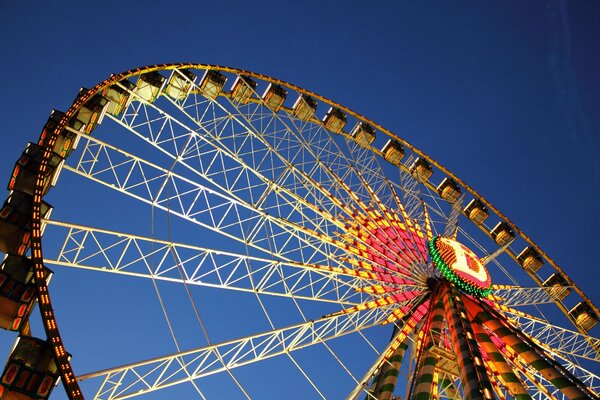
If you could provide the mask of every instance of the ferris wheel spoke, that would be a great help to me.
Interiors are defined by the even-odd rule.
[[[460,208],[462,199],[460,196],[453,204],[448,204],[445,200],[441,199],[438,192],[428,185],[423,185],[424,191],[420,193],[420,201],[427,204],[429,212],[433,213],[439,234],[449,237],[455,237],[459,224],[458,218],[459,219],[462,210]]]
[[[515,369],[519,372],[527,386],[528,390],[534,399],[568,400],[572,398],[567,396],[557,388],[537,370],[526,363],[519,361],[518,364],[514,363]]]
[[[207,225],[209,229],[216,230],[228,237],[244,239],[242,227],[247,223],[257,223],[261,217],[259,213],[246,207],[237,199],[222,195],[211,189],[187,178],[103,142],[93,137],[86,137],[85,146],[80,158],[75,166],[66,165],[66,169],[158,208],[172,211],[193,222],[197,217],[210,221]]]
[[[565,368],[577,378],[591,390],[600,396],[600,376],[590,371],[575,363],[561,355],[557,355],[564,362]]]
[[[280,296],[349,305],[355,305],[365,301],[365,294],[355,290],[365,278],[357,276],[353,270],[333,270],[328,267],[255,257],[163,240],[51,220],[47,220],[47,225],[53,229],[53,235],[63,243],[57,255],[46,255],[46,262],[51,264],[98,271],[188,284],[269,295]]]
[[[312,137],[308,139],[303,137],[304,131],[296,133],[288,124],[283,123],[283,131],[278,133],[288,138],[286,144],[291,141],[297,143],[296,147],[310,156],[307,161],[298,159],[299,152],[293,157],[286,155],[279,154],[278,146],[283,140],[276,135],[269,135],[264,129],[260,130],[255,127],[255,122],[247,115],[256,115],[257,113],[242,113],[230,98],[230,104],[235,110],[231,119],[238,122],[244,128],[242,133],[232,134],[226,138],[232,141],[238,140],[247,141],[246,132],[263,145],[268,152],[285,164],[290,172],[289,176],[298,175],[295,181],[285,180],[284,184],[276,185],[278,192],[300,187],[304,190],[313,190],[327,182],[338,186],[347,179],[346,175],[352,172],[360,179],[349,179],[361,183],[363,188],[368,186],[361,177],[361,173],[366,175],[374,166],[357,171],[353,164],[353,160],[347,160],[342,157],[343,152],[339,148],[334,147],[335,143],[322,127],[317,126],[314,130],[320,135],[318,140]],[[377,175],[379,179],[375,186],[382,190],[387,187],[381,173],[379,166],[375,166],[375,173],[371,175]],[[331,194],[325,193],[326,197],[313,195],[315,200],[314,204],[320,207],[324,205],[324,201],[331,204]],[[319,185],[313,185],[307,186],[304,182],[304,175],[311,177],[318,176]],[[352,193],[345,187],[345,194],[336,193],[337,199],[346,200],[352,200]],[[279,114],[273,113],[269,122],[280,121],[284,118]],[[362,151],[369,156],[370,164],[376,164],[376,159],[371,153]],[[224,139],[223,134],[212,134],[212,139],[220,141]],[[325,154],[334,155],[335,159],[327,161],[319,151]],[[201,127],[202,123],[188,113],[186,114]],[[264,118],[263,113],[258,113],[261,124]],[[336,172],[331,165],[340,165]],[[215,102],[214,107],[220,106],[225,110],[224,106]],[[305,164],[311,167],[306,169],[301,168]],[[300,196],[296,201],[302,201],[304,197]],[[372,195],[368,193],[366,199],[370,199]],[[181,110],[185,112],[185,106],[181,106]],[[240,148],[240,145],[227,147]],[[257,162],[253,162],[251,167],[256,166]],[[288,168],[292,163],[295,168]],[[202,100],[201,103],[212,104]],[[289,144],[285,149],[289,151]],[[320,146],[323,141],[326,145]],[[198,105],[197,101],[192,103]]]
[[[301,248],[308,253],[306,257],[310,262],[325,262],[340,263],[332,254],[344,252],[332,239],[317,233],[303,226],[253,208],[251,205],[218,193],[193,181],[90,137],[87,142],[89,151],[84,151],[81,158],[75,167],[65,166],[66,169],[132,197],[173,214],[232,239],[246,244],[259,250],[265,254],[275,254],[278,258],[288,259]],[[246,226],[253,226],[252,230],[246,234]],[[269,243],[277,246],[274,250],[269,250]],[[261,233],[261,229],[269,229],[269,234]]]
[[[450,214],[444,228],[444,236],[456,238],[458,230],[458,226],[459,218],[462,213],[462,206],[464,202],[465,194],[463,193],[453,204],[452,202],[451,210]]]
[[[543,348],[559,360],[567,371],[573,375],[574,377],[578,379],[594,393],[600,396],[600,378],[597,374],[590,371],[577,363],[573,361],[573,359],[563,354],[554,352],[550,349],[545,348],[545,347],[542,343],[541,346]]]
[[[418,180],[409,172],[412,164],[415,160],[413,155],[410,155],[403,163],[398,166],[399,179],[396,181],[389,180],[389,181],[396,193],[401,194],[401,201],[411,218],[418,220],[420,219],[419,206],[423,195],[421,191],[421,187]]]
[[[320,188],[326,193],[343,209],[350,218],[342,218],[344,231],[348,233],[342,237],[352,246],[348,249],[366,260],[371,259],[375,256],[384,261],[376,262],[384,270],[390,271],[388,261],[398,266],[391,271],[412,281],[425,281],[425,276],[421,267],[425,263],[426,257],[423,251],[425,245],[422,239],[423,235],[419,226],[413,223],[400,205],[403,221],[397,214],[392,212],[381,204],[377,196],[371,191],[373,203],[379,207],[379,211],[371,208],[359,199],[344,182],[340,181],[340,186],[344,187],[353,198],[359,206],[358,210],[345,204],[326,191],[326,189]],[[320,183],[307,176],[306,179],[316,187],[320,187]],[[386,232],[385,229],[389,229],[394,232]]]
[[[44,159],[30,171],[25,156],[18,164],[27,170],[18,183],[35,177],[32,250],[40,303],[50,304],[40,271],[44,263],[114,274],[138,279],[133,283],[152,282],[177,353],[89,374],[78,379],[98,378],[99,398],[129,398],[185,383],[204,399],[204,377],[224,372],[215,379],[231,379],[248,399],[251,393],[240,366],[267,367],[267,360],[278,355],[297,378],[304,378],[321,398],[329,397],[329,390],[304,362],[306,353],[331,353],[338,376],[355,387],[349,396],[388,400],[404,391],[396,376],[406,379],[408,397],[467,399],[479,398],[562,399],[569,397],[598,398],[599,377],[589,371],[600,359],[600,340],[584,334],[594,327],[597,308],[541,249],[484,198],[434,160],[378,124],[326,98],[274,78],[226,67],[176,64],[146,67],[116,75],[79,96],[63,117],[53,118],[44,128],[40,141]],[[139,224],[119,218],[127,212],[113,213],[100,223],[108,230],[41,218],[41,176],[53,168],[52,150],[73,164],[64,168],[77,175],[65,178],[108,189],[126,205],[151,210],[151,238],[139,235]],[[231,314],[227,306],[238,306],[213,295],[257,300],[238,310],[266,325],[253,335],[215,331],[216,342],[209,335],[210,325]],[[363,371],[328,341],[349,334],[368,343],[367,362],[377,359],[360,380]],[[542,305],[555,303],[583,335],[542,320]],[[59,335],[47,329],[65,383],[74,382]],[[544,287],[552,281],[541,278],[551,267],[560,272],[565,287]],[[485,222],[495,224],[499,220],[515,232],[503,230],[517,245],[503,239]],[[567,291],[575,292],[583,301],[568,311],[562,301]],[[379,330],[393,323],[396,328],[387,347],[379,341]],[[187,351],[184,343],[197,339],[196,321],[201,329],[203,347]],[[172,297],[186,295],[190,301],[171,316]],[[299,314],[298,324],[284,328],[277,322]],[[475,215],[462,206],[466,198],[478,205]],[[44,326],[56,325],[52,314],[42,312]],[[522,287],[527,272],[540,287]],[[332,107],[322,119],[317,113],[317,105]],[[531,254],[547,265],[540,275]],[[48,225],[43,255],[41,245],[42,225]],[[461,242],[465,239],[476,246],[479,256]],[[286,93],[299,96],[292,107]],[[229,89],[224,83],[233,76],[238,78]],[[205,295],[216,301],[200,304]],[[491,287],[492,281],[512,284]],[[90,202],[90,209],[106,204]],[[528,246],[519,254],[514,247]],[[270,85],[262,95],[256,90]],[[199,81],[197,71],[206,71]]]
[[[514,320],[514,324],[525,334],[534,339],[541,345],[553,353],[558,353],[564,355],[570,355],[585,359],[596,361],[600,361],[600,355],[597,353],[600,348],[600,339],[585,335],[578,332],[566,329],[538,318],[521,313],[515,314],[508,312],[504,312]]]
[[[356,173],[357,180],[361,183],[361,187],[367,192],[368,203],[360,199],[352,188],[342,179],[338,178],[337,182],[352,198],[358,206],[358,210],[348,207],[339,200],[336,200],[351,218],[347,220],[352,223],[349,228],[347,224],[344,228],[354,235],[355,244],[358,240],[368,247],[371,254],[377,254],[390,261],[411,271],[413,278],[424,281],[427,258],[424,251],[424,235],[419,224],[407,214],[393,187],[384,180],[384,186],[389,189],[392,208],[384,204],[372,186],[360,173]],[[408,265],[393,254],[408,256],[413,260],[408,261]],[[360,234],[361,229],[357,230],[361,225],[372,231],[369,235]],[[404,239],[388,241],[383,239],[381,235],[388,238],[404,237]],[[313,185],[319,187],[321,183],[308,178]],[[399,214],[392,211],[395,207],[400,210]],[[385,228],[390,228],[394,232],[384,232]],[[352,166],[346,169],[356,171],[356,167]],[[411,233],[406,237],[405,233],[408,229]],[[336,199],[333,195],[329,194],[329,197]],[[404,224],[398,222],[403,220]],[[402,214],[402,219],[398,215]]]
[[[75,167],[66,166],[67,169],[133,197],[238,241],[244,241],[250,246],[260,249],[264,253],[274,253],[278,258],[289,259],[300,249],[305,252],[304,258],[309,262],[329,262],[340,265],[341,261],[332,256],[332,251],[336,249],[338,254],[345,254],[348,246],[337,239],[322,235],[303,226],[256,210],[249,205],[219,194],[186,178],[122,151],[99,140],[89,137],[86,142],[81,158]],[[271,243],[279,247],[273,250],[266,249]],[[248,232],[244,231],[244,227],[249,225],[253,228]],[[268,233],[259,235],[262,229],[269,229]],[[291,254],[283,251],[290,248]]]
[[[79,376],[80,381],[93,378],[100,378],[104,380],[97,394],[97,399],[123,399],[137,396],[228,370],[258,362],[280,355],[289,353],[380,324],[390,310],[387,308],[378,308],[356,313],[324,318],[260,334],[141,362]],[[192,373],[188,376],[186,370]]]
[[[537,305],[554,303],[560,296],[572,289],[570,286],[533,287],[528,288],[505,285],[498,285],[492,292],[495,301],[507,307],[514,307],[532,305]]]
[[[286,163],[290,162],[297,166],[299,170],[307,172],[312,176],[318,176],[322,185],[328,187],[336,186],[340,178],[353,182],[356,172],[349,169],[356,160],[344,156],[344,152],[326,129],[321,124],[306,124],[288,113],[275,113],[264,107],[260,107],[268,114],[260,113],[242,113],[234,102],[230,101],[230,106],[234,110],[233,115],[238,122],[244,125],[253,136],[264,144],[267,149]],[[298,151],[294,156],[289,155],[289,143],[294,143]],[[342,191],[336,194],[340,200],[351,201],[350,197]],[[271,128],[275,131],[277,135],[270,135]],[[249,115],[259,115],[258,119],[249,117]],[[264,122],[265,118],[269,121],[265,126]],[[305,190],[311,188],[305,186]]]
[[[357,174],[369,198],[383,210],[390,206],[401,209],[405,219],[410,219],[415,223],[429,227],[429,221],[425,221],[425,217],[420,210],[423,210],[424,204],[418,181],[410,172],[410,165],[413,160],[412,155],[404,163],[398,166],[399,179],[394,181],[384,175],[380,162],[381,158],[377,158],[378,150],[368,147],[363,147],[354,141],[348,141],[348,146],[355,149],[351,154],[359,154],[353,160],[352,168]],[[449,220],[438,205],[436,213],[444,217],[444,221]],[[438,196],[432,196],[436,202]],[[402,199],[397,193],[402,193]]]
[[[370,380],[374,377],[376,373],[384,368],[388,369],[399,368],[398,357],[401,364],[409,337],[424,317],[424,313],[419,313],[416,311],[425,308],[429,305],[426,296],[421,296],[413,301],[409,308],[405,312],[406,317],[402,320],[398,322],[396,333],[390,341],[385,349],[381,351],[379,356],[363,376],[346,398],[348,400],[355,400],[359,398],[363,392],[368,392],[368,385]],[[395,380],[392,372],[389,376],[393,376],[386,389],[387,394],[391,394]]]
[[[220,189],[236,200],[248,202],[254,209],[289,218],[284,213],[285,209],[298,212],[298,203],[303,204],[302,198],[277,185],[277,190],[273,190],[275,182],[288,175],[289,164],[271,162],[267,168],[258,169],[262,166],[253,160],[266,150],[252,146],[247,150],[242,148],[235,151],[227,148],[223,134],[224,128],[216,123],[209,126],[201,125],[199,134],[153,105],[140,103],[135,106],[144,108],[145,112],[129,112],[134,115],[147,115],[141,122],[128,118],[126,113],[119,119],[115,120],[171,158],[188,170],[204,179],[216,188]],[[269,208],[262,205],[266,193],[275,198],[276,203]],[[321,220],[311,215],[312,219],[300,213],[300,220],[305,224],[311,224]],[[231,137],[244,141],[247,136],[244,129]],[[246,163],[244,156],[251,157],[250,164]],[[157,115],[153,117],[147,116],[150,110]],[[233,145],[234,150],[244,145]],[[156,131],[161,131],[162,136],[156,135]],[[227,123],[228,118],[218,120]],[[283,198],[278,192],[287,194]],[[169,129],[165,130],[166,125]]]
[[[588,388],[559,362],[546,354],[544,348],[539,346],[538,342],[523,334],[523,330],[518,330],[501,316],[481,302],[479,310],[482,310],[476,314],[474,318],[478,321],[484,324],[489,331],[493,333],[497,339],[506,344],[505,351],[516,354],[513,358],[517,358],[531,366],[551,382],[553,386],[569,398],[600,398],[600,397]],[[468,300],[472,307],[473,305],[472,301]]]
[[[277,186],[277,190],[271,191],[277,193],[275,215],[281,215],[282,211],[280,201],[283,197],[281,193],[287,193],[293,197],[287,200],[284,205],[288,205],[293,203],[292,212],[297,212],[299,209],[299,204],[304,206],[303,212],[299,213],[300,215],[299,223],[303,226],[314,224],[315,215],[322,217],[320,218],[315,218],[319,221],[325,221],[325,223],[330,223],[330,226],[339,227],[335,220],[326,214],[324,214],[310,202],[305,201],[303,196],[299,196],[293,193],[289,193],[287,187],[291,185],[285,185],[281,186]],[[266,176],[261,176],[259,171],[256,170],[256,162],[252,162],[252,166],[243,162],[240,156],[240,152],[232,153],[230,150],[229,153],[225,155],[236,161],[240,171],[244,171],[248,174],[253,173],[255,177],[260,178],[257,187],[267,182],[267,189],[262,193],[271,192],[270,186],[272,186],[274,181],[270,179],[272,175]],[[224,140],[223,133],[226,129],[221,129],[213,132],[212,126],[208,128],[201,123],[203,121],[195,121],[195,122],[211,140],[208,141],[211,143],[220,143]],[[329,240],[324,241],[320,240],[319,242],[323,247],[325,252],[331,253],[332,248],[337,246]],[[237,134],[230,134],[231,141],[239,137],[245,137],[239,140],[245,140],[246,131],[252,132],[253,131],[244,126],[243,129]],[[294,251],[296,247],[289,244],[294,244],[288,240],[292,237],[288,235],[288,239],[283,243],[290,251]],[[238,178],[242,175],[236,169],[235,173],[238,175],[229,181],[236,183],[245,180]],[[216,173],[225,174],[231,169],[227,169],[224,165],[222,167],[216,168]],[[244,146],[241,144],[235,145],[235,143],[228,146],[221,146],[221,148],[228,148],[238,149]],[[198,136],[190,135],[190,142],[199,141]],[[215,102],[208,102],[202,99],[202,102],[212,107]],[[194,149],[194,143],[190,146],[189,141],[184,147]],[[257,151],[254,145],[250,154],[254,155]],[[283,218],[285,221],[291,219],[291,213]],[[330,171],[328,167],[323,168],[328,171],[331,176],[337,176]],[[232,191],[236,189],[233,186],[224,188],[227,190]],[[339,185],[343,181],[338,178],[334,181]],[[317,157],[317,163],[312,162],[311,165],[318,165],[321,163]],[[352,195],[351,191],[345,186],[346,193]],[[265,213],[272,214],[271,209],[265,209]],[[309,229],[306,228],[304,232],[310,235],[315,236],[312,232],[305,232]],[[200,152],[196,150],[194,156],[200,156]],[[151,136],[145,138],[151,141],[155,139]],[[289,161],[284,159],[279,161],[289,164]],[[346,167],[344,173],[353,170]],[[205,113],[200,113],[196,112],[195,115],[205,115]],[[307,215],[305,211],[307,208],[311,215]],[[316,185],[312,185],[311,188],[320,188]],[[342,152],[337,151],[331,153],[340,154]],[[315,142],[311,140],[311,145],[314,146]],[[276,234],[271,233],[270,237],[276,236]],[[267,146],[269,151],[272,151],[272,148]],[[318,236],[317,240],[321,239],[323,237]],[[121,120],[122,121],[126,120],[125,116]],[[181,153],[187,153],[183,149]],[[221,153],[226,150],[220,149]],[[207,141],[203,137],[202,141]],[[263,140],[260,144],[265,144]],[[255,135],[256,137],[260,137],[260,135]],[[330,231],[327,228],[325,232]],[[161,117],[156,120],[162,119],[162,115]],[[347,165],[349,163],[343,163]],[[341,248],[343,251],[344,247]],[[225,138],[230,138],[226,136]],[[361,177],[357,174],[359,178]]]
[[[368,202],[376,199],[377,205],[386,205],[386,209],[396,204],[390,182],[381,171],[383,171],[376,154],[369,148],[365,148],[358,144],[352,139],[346,139],[346,145],[349,150],[350,157],[347,166],[342,167],[342,171],[346,171],[346,174],[351,174],[353,178],[348,179],[350,189],[359,196],[361,201]]]
[[[265,199],[267,194],[277,198],[279,192],[294,196],[297,201],[303,198],[290,192],[288,187],[294,187],[288,179],[285,184],[276,185],[277,190],[272,190],[273,184],[280,182],[281,177],[289,176],[288,171],[304,166],[315,166],[313,158],[306,160],[301,156],[310,148],[294,138],[287,137],[286,143],[289,148],[291,142],[295,142],[299,150],[296,154],[289,154],[283,158],[266,140],[270,135],[266,132],[257,133],[251,126],[240,123],[239,116],[227,113],[218,102],[210,101],[199,95],[189,96],[194,110],[193,116],[185,110],[185,105],[180,108],[203,135],[190,135],[190,141],[183,146],[177,146],[181,153],[171,152],[164,147],[165,142],[156,140],[151,132],[138,132],[139,125],[134,125],[124,117],[119,122],[125,124],[139,136],[148,140],[187,167],[219,180],[227,191],[248,198],[254,206],[264,208]],[[149,120],[147,124],[159,124],[162,119],[169,120],[169,116],[163,112],[160,117]],[[214,154],[214,158],[202,164],[202,158],[207,158],[206,154]],[[171,133],[173,141],[180,140],[181,134]],[[184,126],[189,133],[193,130],[178,121],[174,124]],[[283,199],[288,207],[295,204],[289,200]],[[229,160],[235,164],[222,165],[223,160]],[[304,220],[308,223],[314,222],[314,218]],[[142,107],[155,107],[140,103]],[[197,109],[200,104],[203,108],[202,112]],[[199,161],[198,167],[193,166]],[[200,101],[194,98],[200,96]],[[280,133],[290,131],[285,129]],[[207,121],[206,115],[210,116]]]

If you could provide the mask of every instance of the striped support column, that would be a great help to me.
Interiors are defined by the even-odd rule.
[[[449,285],[447,291],[443,297],[445,311],[454,349],[457,355],[457,360],[459,367],[461,379],[461,384],[465,398],[469,400],[494,399],[492,386],[486,373],[482,357],[479,351],[462,299],[462,295],[453,286]]]
[[[494,312],[490,310],[484,310],[480,307],[480,312],[475,316],[489,329],[499,338],[516,351],[521,358],[529,365],[539,372],[544,378],[548,380],[568,398],[572,400],[595,399],[600,398],[587,389],[578,379],[553,360],[542,356],[543,352],[533,343],[527,339],[522,337],[498,315]]]
[[[375,397],[380,400],[391,400],[397,381],[402,362],[408,345],[408,338],[406,337],[390,358],[383,365],[379,380],[377,382],[374,392],[373,391]]]
[[[493,369],[493,364],[487,363],[484,362],[486,372],[492,386],[495,394],[498,400],[506,400],[506,396],[504,395],[504,391],[500,384],[498,380],[498,372]]]
[[[439,299],[435,303],[434,307],[430,310],[430,314],[425,326],[425,335],[422,352],[422,360],[416,372],[415,387],[414,393],[411,399],[422,400],[430,400],[434,391],[433,388],[435,369],[437,362],[437,358],[429,350],[431,347],[436,345],[433,341],[433,337],[440,337],[443,326],[444,316],[444,305],[439,296],[435,296]]]
[[[494,369],[498,372],[500,382],[516,400],[527,400],[532,398],[524,387],[521,381],[513,371],[512,367],[507,363],[503,355],[498,349],[483,328],[480,321],[475,318],[472,323],[472,327],[478,342],[488,356],[490,364],[492,364]]]
[[[393,371],[386,371],[383,382],[380,388],[379,399],[391,399],[396,384],[401,362],[408,344],[407,339],[409,334],[414,331],[415,328],[424,317],[424,315],[420,313],[415,312],[408,317],[408,318],[397,335],[393,340],[388,349],[384,355],[385,363],[387,363],[392,357],[397,356],[395,360],[397,364]],[[417,310],[422,305],[420,304],[413,307],[413,311]]]
[[[439,398],[439,374],[438,372],[434,372],[433,379],[433,389],[432,393],[431,400],[438,400]]]
[[[519,370],[532,384],[536,386],[537,390],[545,396],[545,399],[556,400],[556,399],[548,390],[543,384],[541,384],[531,372],[531,371],[526,368],[522,361],[513,350],[506,346],[504,346],[501,350],[507,360],[511,362],[515,369]]]

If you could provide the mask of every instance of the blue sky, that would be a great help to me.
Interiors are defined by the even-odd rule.
[[[600,301],[596,288],[600,280],[595,263],[599,240],[600,150],[600,44],[600,4],[594,1],[502,2],[357,2],[353,1],[261,2],[182,2],[177,0],[163,3],[153,1],[43,2],[33,5],[20,2],[0,2],[0,72],[4,79],[0,107],[2,120],[0,169],[8,179],[12,166],[28,141],[35,141],[51,108],[66,109],[81,86],[89,87],[113,73],[148,64],[175,62],[192,62],[227,65],[259,72],[290,82],[337,101],[388,128],[441,163],[487,198],[554,258],[597,305]]]

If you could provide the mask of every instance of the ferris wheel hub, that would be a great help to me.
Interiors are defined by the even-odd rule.
[[[491,292],[491,279],[487,270],[481,261],[471,250],[461,243],[453,239],[441,236],[436,236],[429,241],[428,246],[429,254],[435,267],[440,271],[444,278],[451,282],[467,293],[479,297],[485,297]]]

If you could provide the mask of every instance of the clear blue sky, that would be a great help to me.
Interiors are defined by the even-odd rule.
[[[395,132],[457,174],[500,209],[558,262],[598,306],[600,297],[596,288],[600,282],[595,252],[599,247],[600,141],[600,3],[592,0],[580,1],[412,2],[406,1],[366,2],[349,1],[265,2],[184,2],[176,0],[162,3],[157,1],[49,2],[0,2],[0,70],[3,81],[0,103],[1,128],[0,170],[8,180],[12,166],[28,141],[35,141],[51,108],[66,109],[81,86],[89,87],[113,73],[143,65],[173,62],[194,62],[227,65],[259,72],[297,84],[343,104]]]

